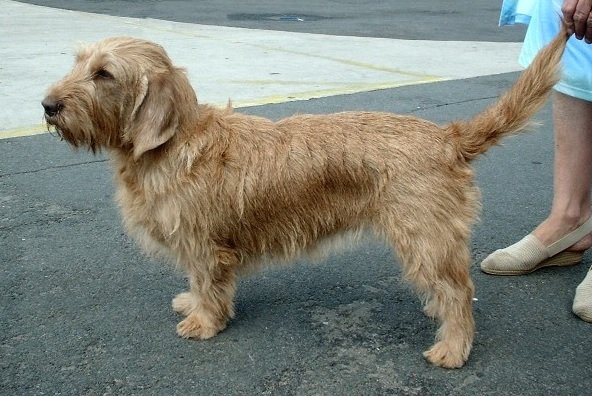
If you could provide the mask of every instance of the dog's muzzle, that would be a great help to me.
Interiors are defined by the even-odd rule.
[[[63,103],[59,100],[56,98],[52,96],[47,96],[41,103],[45,111],[45,115],[48,117],[52,117],[58,114],[63,108]]]

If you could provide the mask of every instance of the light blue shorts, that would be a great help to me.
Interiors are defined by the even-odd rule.
[[[560,21],[562,0],[504,0],[500,17],[500,25],[519,23],[526,23],[528,27],[521,53],[518,61],[523,67],[527,67],[540,49],[553,39],[560,29]],[[587,44],[582,40],[571,37],[568,42],[565,53],[562,59],[562,74],[560,82],[555,86],[556,90],[567,95],[588,101],[592,101],[592,44]]]

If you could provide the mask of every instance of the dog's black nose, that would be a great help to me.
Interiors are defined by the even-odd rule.
[[[42,102],[42,106],[44,107],[45,113],[48,116],[55,116],[63,107],[63,106],[62,102],[56,99],[55,97],[51,96],[47,96]]]

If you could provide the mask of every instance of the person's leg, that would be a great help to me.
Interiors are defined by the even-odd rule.
[[[512,245],[495,251],[482,261],[481,268],[486,273],[496,275],[523,275],[548,266],[564,266],[577,264],[582,260],[583,252],[592,247],[592,223],[590,206],[592,178],[592,103],[555,92],[553,98],[553,110],[555,137],[554,184],[552,207],[548,217],[529,235]]]
[[[553,109],[555,141],[554,178],[554,192],[552,206],[549,217],[536,228],[533,233],[544,245],[548,246],[579,226],[591,216],[590,201],[590,192],[592,180],[592,103],[571,97],[554,91],[553,102]],[[592,247],[592,235],[589,235],[567,250],[581,251]]]
[[[557,92],[554,99],[555,153],[554,196],[550,216],[532,233],[547,245],[585,221],[590,215],[590,185],[592,177],[592,102],[583,101]],[[577,288],[572,308],[573,312],[585,321],[592,322],[592,267],[584,279]],[[592,236],[588,235],[569,249],[576,251],[589,249],[592,245]]]
[[[581,260],[581,253],[560,253],[553,257],[548,258],[551,245],[587,221],[592,213],[590,205],[592,178],[592,103],[555,92],[553,99],[553,110],[555,134],[554,183],[552,208],[548,217],[530,235],[511,246],[494,252],[481,262],[481,269],[486,273],[500,275],[519,275],[528,273],[547,265],[568,265],[575,264]],[[592,322],[592,267],[587,275],[577,288],[572,308],[573,312],[585,321]],[[581,252],[592,247],[592,234],[588,234],[579,240],[579,233],[575,243],[567,251]],[[563,255],[564,259],[553,259]],[[588,226],[580,229],[588,230]]]

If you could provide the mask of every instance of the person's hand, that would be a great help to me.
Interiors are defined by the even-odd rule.
[[[563,17],[568,28],[569,33],[575,33],[576,38],[580,40],[584,38],[588,44],[592,44],[592,0],[564,0],[562,8]]]

